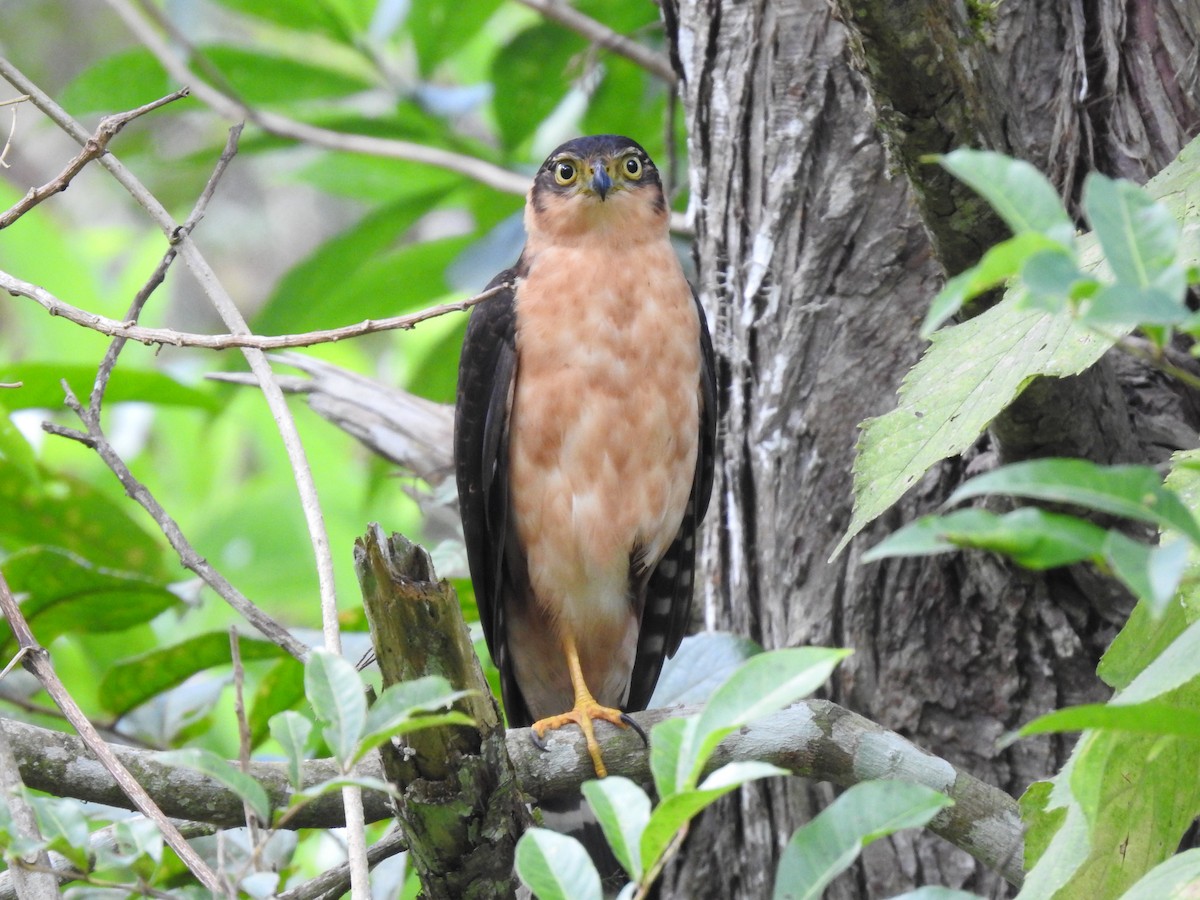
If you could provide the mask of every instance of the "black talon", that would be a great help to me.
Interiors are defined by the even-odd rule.
[[[636,732],[646,747],[649,746],[648,738],[646,733],[640,725],[631,717],[623,712],[620,717],[622,722]]]
[[[530,740],[537,749],[543,752],[547,751],[548,747],[543,738],[534,730],[530,728]]]

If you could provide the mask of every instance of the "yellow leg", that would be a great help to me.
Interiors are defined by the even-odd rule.
[[[595,738],[592,721],[598,719],[610,722],[623,728],[627,726],[624,714],[620,710],[602,706],[592,696],[584,680],[577,650],[573,636],[567,635],[563,640],[563,648],[567,661],[574,693],[574,708],[568,712],[542,719],[532,725],[532,729],[540,740],[547,732],[572,723],[578,725],[583,732],[597,777],[606,777],[607,771],[603,762],[599,745]]]

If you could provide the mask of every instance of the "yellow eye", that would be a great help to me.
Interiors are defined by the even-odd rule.
[[[569,185],[575,181],[577,177],[577,169],[575,165],[569,162],[562,161],[555,164],[553,168],[555,180],[560,185],[564,186]]]
[[[639,158],[635,156],[626,157],[624,164],[624,170],[627,177],[635,180],[640,179],[643,173],[643,166]]]

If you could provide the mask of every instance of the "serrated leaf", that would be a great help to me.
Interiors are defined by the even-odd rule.
[[[121,631],[147,622],[180,603],[180,599],[163,585],[139,574],[104,568],[64,549],[53,547],[30,547],[12,554],[0,566],[13,592],[27,595],[22,601],[22,611],[39,641],[46,645],[61,634]],[[12,646],[10,639],[1,652]]]
[[[355,667],[341,657],[322,650],[314,650],[306,667],[305,676],[306,694],[319,721],[323,723],[322,734],[334,756],[345,769],[354,758],[356,748],[363,735],[367,719],[367,704],[362,681]]]
[[[1068,245],[1076,230],[1056,190],[1046,177],[1029,163],[993,152],[961,148],[938,158],[941,165],[984,197],[1015,233],[1040,232],[1064,245]]]
[[[689,774],[683,784],[693,786],[710,755],[722,738],[734,729],[777,711],[806,696],[826,682],[837,664],[853,651],[848,650],[811,647],[776,650],[753,657],[742,666],[716,691],[700,716],[692,739],[681,751],[681,762]]]
[[[301,765],[307,754],[308,743],[312,729],[312,723],[300,713],[293,710],[287,710],[272,717],[270,721],[270,733],[283,750],[288,762],[289,782],[293,789],[300,790],[302,783]]]
[[[254,778],[211,751],[199,747],[157,753],[154,758],[163,765],[180,766],[201,772],[234,792],[263,823],[269,822],[271,811],[269,798],[264,788]]]
[[[209,632],[126,660],[114,666],[103,677],[99,692],[102,701],[110,712],[122,715],[153,697],[182,683],[196,673],[212,667],[231,664],[229,636],[226,632]],[[240,637],[240,653],[244,661],[277,658],[286,652],[272,642],[244,637]]]
[[[603,779],[584,782],[581,791],[589,803],[617,860],[634,881],[640,881],[644,872],[640,850],[642,835],[651,815],[651,801],[645,791],[634,782],[619,776],[611,776]]]
[[[1065,503],[1176,529],[1200,545],[1200,527],[1188,509],[1172,491],[1164,487],[1156,470],[1147,466],[1101,466],[1082,459],[1038,459],[1004,466],[970,480],[958,488],[946,502],[951,505],[971,498],[996,494],[1004,494],[1048,502]]]
[[[1141,878],[1126,892],[1121,896],[1121,900],[1197,900],[1200,896],[1200,849],[1192,849],[1181,853],[1161,863]]]
[[[773,896],[775,900],[816,900],[833,879],[852,864],[863,848],[873,841],[903,829],[925,826],[940,810],[952,804],[948,797],[925,786],[895,781],[869,781],[852,786],[813,820],[796,831],[782,854]]]
[[[854,468],[855,509],[847,532],[834,551],[835,557],[863,527],[896,502],[939,460],[962,452],[1035,376],[1061,377],[1078,374],[1098,360],[1121,334],[1100,336],[1065,316],[1055,317],[1020,306],[1027,293],[1024,288],[1009,291],[1001,303],[966,322],[935,333],[932,346],[904,381],[897,410],[863,423]],[[1200,139],[1193,139],[1175,160],[1145,186],[1149,195],[1160,200],[1174,216],[1192,225],[1199,219],[1200,183],[1194,176],[1200,161]],[[1177,263],[1186,272],[1200,260],[1200,230],[1191,227],[1184,234]],[[1099,261],[1098,241],[1079,238],[1081,267],[1088,271]]]
[[[531,828],[519,840],[516,851],[516,870],[522,882],[541,900],[601,900],[602,894],[600,876],[582,844],[574,838],[540,828]]]
[[[1150,287],[1163,272],[1174,263],[1178,248],[1180,231],[1178,222],[1165,207],[1158,205],[1146,191],[1129,181],[1112,179],[1093,171],[1084,179],[1083,206],[1088,219],[1103,249],[1107,263],[1119,282],[1127,282],[1142,288]]]

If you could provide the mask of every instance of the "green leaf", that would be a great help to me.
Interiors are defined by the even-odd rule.
[[[287,710],[272,717],[270,721],[270,733],[284,751],[288,762],[289,782],[294,790],[299,790],[302,785],[301,765],[307,755],[307,748],[313,725],[305,716],[293,710]]]
[[[1161,863],[1140,879],[1125,893],[1121,896],[1121,900],[1196,900],[1200,895],[1200,849],[1192,849],[1181,853]]]
[[[690,764],[684,756],[684,747],[694,745],[699,716],[690,716],[683,718],[672,718],[655,725],[651,732],[650,765],[655,787],[660,797],[667,797],[684,789],[690,770]]]
[[[1136,704],[1151,700],[1192,681],[1200,675],[1200,620],[1188,627],[1124,689],[1118,693],[1113,702],[1123,704]]]
[[[873,841],[903,829],[924,826],[942,809],[953,804],[948,797],[925,786],[896,781],[869,781],[852,786],[813,820],[796,831],[783,852],[777,873],[774,900],[800,900],[804,898],[819,898],[828,884],[853,863],[863,848]]]
[[[453,4],[448,4],[439,0],[413,0],[405,24],[416,48],[420,75],[425,78],[430,77],[441,63],[461,50],[484,27],[500,4],[500,0],[467,0]]]
[[[539,22],[516,35],[494,59],[490,79],[494,87],[493,108],[504,146],[512,151],[528,138],[562,101],[579,69],[572,66],[587,48],[587,40],[551,22]]]
[[[1161,476],[1150,466],[1101,466],[1081,459],[1039,459],[1005,466],[972,479],[957,489],[946,502],[950,505],[975,497],[996,494],[1005,494],[1049,502],[1068,503],[1095,510],[1177,529],[1194,542],[1200,545],[1200,527],[1188,509],[1171,490],[1163,486]]]
[[[751,658],[732,675],[715,693],[701,714],[694,734],[681,753],[681,762],[688,773],[685,786],[694,785],[713,750],[726,735],[741,726],[777,711],[806,696],[826,682],[837,664],[853,651],[847,650],[810,647],[770,651]]]
[[[358,93],[376,86],[367,75],[370,70],[365,66],[357,74],[344,68],[336,70],[319,64],[323,57],[311,53],[307,61],[261,51],[232,46],[205,46],[202,51],[233,87],[243,101],[251,105],[280,104],[294,104],[302,101],[333,98]]]
[[[714,772],[700,788],[683,790],[664,798],[653,811],[642,832],[640,851],[642,871],[650,871],[666,851],[679,832],[689,821],[714,802],[749,781],[759,778],[790,774],[785,770],[763,762],[749,761],[729,764]]]
[[[589,803],[615,856],[633,881],[640,881],[644,873],[640,851],[642,835],[651,815],[651,800],[641,787],[628,779],[618,776],[611,776],[603,779],[584,782],[581,791]]]
[[[369,776],[340,775],[310,786],[303,791],[294,793],[291,798],[289,808],[302,805],[327,794],[341,792],[344,787],[357,787],[363,790],[383,793],[395,799],[403,799],[399,791],[391,784],[381,779]]]
[[[943,516],[925,516],[905,526],[865,553],[862,561],[870,562],[889,557],[929,555],[959,548],[971,548],[989,550],[1007,555],[1028,568],[1045,569],[1102,556],[1108,533],[1098,526],[1074,517],[1027,507],[1002,515],[975,508],[959,510]]]
[[[1080,269],[1074,254],[1057,245],[1036,253],[1029,258],[1021,270],[1021,280],[1039,309],[1055,312],[1065,311],[1078,283],[1086,277]]]
[[[86,68],[62,90],[59,99],[63,106],[77,116],[100,112],[109,113],[136,108],[163,96],[179,87],[166,73],[161,65],[149,50],[140,46],[112,54]],[[190,97],[170,104],[158,111],[156,115],[184,112],[197,109],[197,102]]]
[[[921,328],[920,337],[926,339],[967,302],[985,292],[1003,284],[1025,268],[1024,276],[1028,282],[1029,268],[1036,257],[1045,256],[1070,266],[1074,272],[1079,273],[1073,257],[1058,243],[1037,232],[1022,232],[992,247],[984,254],[979,263],[950,279],[934,299]]]
[[[166,575],[159,538],[150,535],[132,515],[130,505],[112,500],[105,494],[72,475],[54,472],[39,466],[40,478],[32,481],[20,467],[0,466],[0,548],[8,551],[37,544],[72,553],[108,569],[140,574],[165,581]]]
[[[251,701],[248,721],[252,748],[257,747],[268,736],[270,719],[281,712],[293,709],[304,700],[304,666],[300,661],[286,654],[272,664],[259,680]]]
[[[1103,249],[1107,263],[1119,282],[1127,282],[1142,288],[1150,287],[1164,271],[1174,263],[1179,243],[1180,227],[1174,216],[1163,206],[1158,204],[1141,188],[1129,181],[1112,179],[1093,171],[1084,182],[1083,204],[1086,215]]]
[[[48,361],[38,362],[23,361],[0,364],[0,382],[22,382],[22,388],[5,392],[3,398],[10,409],[40,408],[63,409],[65,394],[60,382],[66,380],[78,398],[86,404],[96,377],[96,367],[71,363]],[[118,366],[112,373],[105,395],[106,404],[133,401],[198,408],[210,411],[221,410],[222,401],[212,386],[190,387],[161,372]]]
[[[99,694],[107,710],[118,715],[122,715],[157,695],[180,684],[196,673],[215,666],[232,664],[229,637],[226,632],[209,632],[126,660],[110,669],[101,682]],[[244,637],[240,637],[240,650],[243,661],[277,658],[285,652],[272,642]]]
[[[1104,550],[1104,558],[1115,576],[1146,604],[1154,617],[1161,617],[1175,596],[1187,564],[1188,544],[1185,540],[1175,540],[1153,547],[1134,541],[1117,530],[1109,531]]]
[[[222,6],[282,26],[286,29],[318,33],[350,43],[359,38],[369,22],[369,4],[333,2],[326,0],[290,0],[285,5],[272,0],[219,0]]]
[[[367,720],[367,704],[362,681],[356,668],[340,656],[318,649],[311,654],[305,673],[306,694],[318,718],[324,725],[322,733],[334,756],[345,769],[354,760],[356,749],[364,733]]]
[[[354,758],[356,761],[368,752],[393,737],[425,728],[452,725],[472,726],[473,720],[462,712],[454,711],[432,714],[437,710],[444,709],[472,692],[452,689],[448,681],[440,676],[427,676],[413,681],[394,684],[385,690],[368,712],[364,728],[364,733]]]
[[[980,895],[970,892],[938,886],[925,886],[892,898],[890,900],[985,900]]]
[[[1024,232],[1040,232],[1064,246],[1070,245],[1075,229],[1054,186],[1031,164],[996,153],[963,148],[937,158],[941,165],[985,198],[1016,234]]]
[[[163,585],[137,574],[102,568],[68,551],[53,547],[31,547],[12,554],[0,567],[14,593],[29,595],[21,601],[22,610],[40,644],[48,644],[62,634],[121,631],[147,622],[180,603],[180,599]],[[10,638],[0,652],[8,652],[13,645]]]
[[[1156,325],[1174,325],[1184,323],[1192,314],[1183,303],[1182,292],[1177,298],[1158,287],[1139,288],[1131,285],[1117,284],[1103,287],[1085,306],[1080,321],[1094,328],[1128,330],[1137,326]]]
[[[1038,375],[1064,376],[1077,374],[1092,365],[1112,344],[1069,318],[1019,308],[1016,297],[1011,291],[1004,301],[961,324],[937,332],[928,351],[902,382],[898,409],[863,423],[854,465],[855,510],[847,531],[833,552],[835,556],[867,524],[900,499],[930,467],[946,457],[964,451],[998,414]]]
[[[516,851],[516,870],[523,884],[530,888],[539,900],[601,900],[602,894],[600,876],[582,844],[574,838],[540,828],[531,828],[519,840]]]
[[[1145,734],[1174,735],[1200,738],[1200,711],[1159,702],[1150,701],[1132,704],[1090,704],[1063,708],[1039,717],[1021,728],[1017,735],[1024,737],[1037,734],[1079,731],[1087,729],[1111,729]]]
[[[38,827],[47,848],[62,854],[80,871],[88,872],[91,868],[88,852],[89,827],[82,802],[72,799],[36,796],[30,795],[27,799],[33,807],[38,823]]]
[[[211,751],[199,748],[189,748],[158,753],[154,758],[164,765],[185,767],[202,773],[223,785],[238,795],[263,823],[269,822],[271,810],[268,796],[264,788],[252,777]]]

